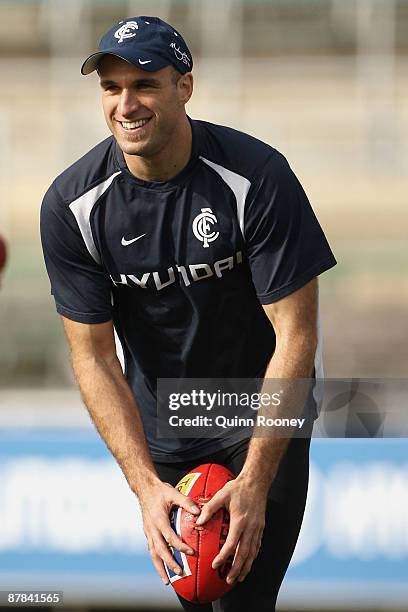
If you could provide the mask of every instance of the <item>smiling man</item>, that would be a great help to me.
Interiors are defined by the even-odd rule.
[[[182,111],[192,92],[192,73],[186,73],[178,84],[181,75],[173,66],[167,66],[153,73],[149,73],[132,65],[120,58],[110,55],[106,55],[99,60],[98,70],[101,80],[103,110],[107,124],[123,153],[127,166],[132,173],[142,179],[164,181],[172,177],[185,167],[190,157],[192,138],[190,125]],[[179,147],[174,150],[174,143],[180,143]]]
[[[249,438],[245,431],[239,440],[226,434],[223,438],[166,439],[157,437],[156,387],[158,378],[284,378],[289,380],[321,375],[321,346],[317,323],[317,276],[334,265],[335,260],[303,190],[284,157],[272,147],[238,131],[187,117],[185,107],[193,92],[192,56],[180,33],[158,18],[143,16],[116,23],[102,38],[98,49],[82,66],[83,75],[98,71],[106,122],[112,134],[59,176],[45,195],[41,213],[41,230],[45,260],[55,301],[69,342],[75,375],[92,419],[119,464],[131,488],[140,501],[145,532],[152,561],[165,584],[169,582],[163,562],[177,573],[182,571],[169,552],[168,543],[189,555],[195,553],[170,529],[169,510],[178,504],[198,516],[201,510],[174,488],[180,477],[199,463],[213,462],[225,465],[238,476],[204,506],[198,521],[204,522],[222,505],[232,517],[228,537],[213,566],[221,566],[230,555],[236,555],[227,579],[236,586],[217,603],[197,606],[179,598],[185,611],[268,612],[275,609],[276,598],[294,549],[302,521],[308,483],[309,439]],[[116,354],[114,327],[122,343],[125,365],[124,374]]]

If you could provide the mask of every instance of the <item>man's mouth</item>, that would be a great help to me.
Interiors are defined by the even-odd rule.
[[[145,125],[150,121],[151,117],[147,118],[143,118],[136,121],[131,122],[127,121],[119,121],[119,122],[125,130],[133,131],[134,130],[141,128]]]

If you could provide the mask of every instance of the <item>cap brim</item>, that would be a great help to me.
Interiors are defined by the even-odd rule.
[[[103,56],[108,55],[115,56],[134,65],[143,70],[150,72],[154,72],[159,70],[170,64],[170,62],[159,57],[142,51],[137,55],[133,50],[132,54],[124,52],[119,53],[115,50],[107,50],[94,53],[85,60],[81,68],[81,73],[86,76],[96,70]]]

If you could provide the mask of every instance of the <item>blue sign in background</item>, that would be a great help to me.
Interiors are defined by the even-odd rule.
[[[137,503],[113,459],[95,431],[90,428],[35,428],[28,430],[0,429],[0,583],[3,588],[52,588],[65,590],[66,600],[97,601],[146,600],[159,602],[173,597],[170,587],[166,589],[157,576],[148,555]],[[354,597],[367,604],[380,594],[388,601],[408,602],[408,543],[407,520],[408,481],[407,442],[403,440],[320,440],[312,442],[310,493],[299,545],[286,579],[282,597],[285,601],[324,602],[348,606],[347,584],[354,589]]]

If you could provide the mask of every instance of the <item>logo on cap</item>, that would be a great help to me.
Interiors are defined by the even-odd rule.
[[[187,54],[186,52],[182,52],[175,42],[173,42],[169,45],[172,49],[173,47],[174,53],[177,59],[183,62],[189,67],[190,67],[190,59]]]
[[[121,27],[117,29],[114,35],[118,40],[118,43],[122,43],[126,39],[136,36],[135,30],[138,30],[138,26],[137,22],[133,21],[129,21],[124,23]]]

